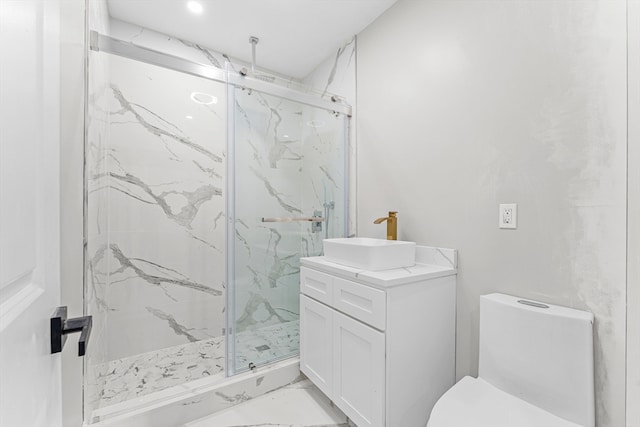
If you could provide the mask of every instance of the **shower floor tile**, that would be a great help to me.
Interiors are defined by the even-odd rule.
[[[97,403],[92,407],[102,408],[157,392],[195,380],[214,375],[224,377],[225,363],[225,337],[213,338],[162,349],[111,361],[107,363],[106,369],[95,369],[96,372],[107,372],[103,377],[92,380],[94,384],[105,382],[101,394],[87,397],[90,401]],[[257,364],[281,355],[287,355],[297,352],[299,347],[299,321],[294,321],[270,326],[255,330],[243,331],[237,335],[238,344],[236,350],[238,355],[236,361],[238,368],[248,366],[249,361]]]
[[[236,335],[236,354],[235,358],[236,370],[242,370],[248,368],[250,363],[257,365],[270,362],[298,352],[299,348],[299,320],[289,322],[272,326],[264,327],[257,330],[249,330],[241,332]]]
[[[347,418],[337,407],[333,406],[327,397],[321,392],[308,380],[304,380],[211,415],[184,425],[183,427],[319,427],[347,427],[351,426]]]

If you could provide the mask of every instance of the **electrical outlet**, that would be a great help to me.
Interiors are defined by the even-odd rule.
[[[517,229],[517,204],[514,203],[510,204],[499,204],[499,228],[504,229]]]

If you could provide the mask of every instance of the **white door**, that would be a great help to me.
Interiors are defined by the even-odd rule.
[[[60,301],[59,264],[59,49],[59,2],[54,0],[0,0],[0,427],[53,427],[61,425],[61,378],[60,354],[50,355],[50,316]]]
[[[385,339],[384,334],[362,323],[335,311],[333,320],[334,326],[333,335],[334,339],[333,350],[333,389],[332,398],[339,408],[360,427],[384,427],[385,407]]]
[[[300,365],[301,371],[326,395],[331,397],[332,387],[332,326],[333,310],[328,307],[301,294],[300,299]]]

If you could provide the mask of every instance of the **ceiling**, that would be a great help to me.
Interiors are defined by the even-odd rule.
[[[110,14],[114,18],[199,44],[249,63],[251,62],[251,47],[248,37],[255,36],[260,39],[256,49],[256,67],[299,78],[306,77],[319,64],[334,53],[339,47],[365,28],[393,4],[397,0],[199,0],[202,6],[202,13],[196,14],[187,9],[187,0],[108,0]]]

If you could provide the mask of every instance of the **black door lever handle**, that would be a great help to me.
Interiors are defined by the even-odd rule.
[[[51,354],[61,352],[66,341],[66,335],[70,333],[80,332],[80,336],[78,344],[78,356],[83,356],[85,355],[92,326],[92,316],[86,316],[69,319],[67,319],[67,306],[56,307],[56,309],[50,320],[51,330]]]

